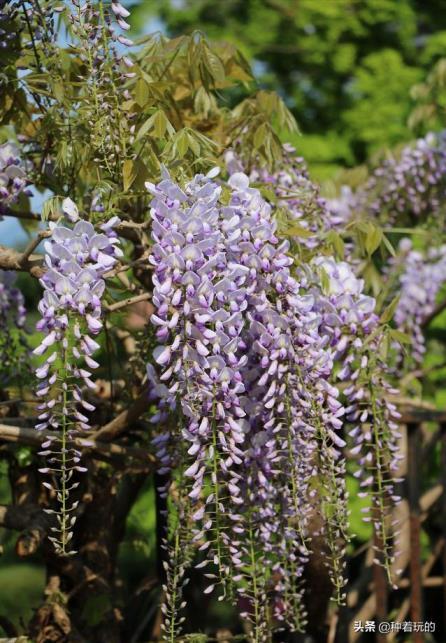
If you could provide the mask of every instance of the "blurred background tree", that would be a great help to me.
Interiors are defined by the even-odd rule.
[[[310,165],[314,177],[321,179],[331,178],[339,166],[355,166],[381,151],[412,139],[413,133],[408,124],[408,118],[420,96],[420,91],[411,93],[411,88],[425,80],[446,49],[446,15],[442,0],[295,0],[226,0],[217,4],[212,0],[146,0],[131,4],[133,24],[136,29],[146,27],[148,22],[165,30],[168,35],[180,35],[200,28],[212,39],[222,39],[234,43],[252,63],[257,80],[262,87],[279,91],[299,123],[303,136],[294,135],[294,143]]]

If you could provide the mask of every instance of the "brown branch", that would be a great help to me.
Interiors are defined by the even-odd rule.
[[[11,210],[1,214],[4,216],[8,216],[26,220],[38,221],[42,221],[41,215],[37,213],[27,212],[13,211]],[[59,217],[51,215],[47,219],[51,221],[56,221]]]
[[[35,553],[47,535],[50,527],[50,517],[38,506],[31,503],[26,505],[0,505],[0,526],[6,528],[22,532],[19,537],[16,543],[16,553],[21,557],[25,557]]]
[[[40,278],[44,274],[44,270],[40,264],[42,260],[41,255],[34,255],[30,253],[27,257],[24,258],[22,253],[8,247],[0,245],[0,268],[5,270],[26,271],[36,278]]]
[[[49,237],[52,231],[46,230],[39,232],[36,237],[32,240],[30,242],[21,255],[20,264],[25,266],[31,255],[43,239]]]
[[[124,307],[126,307],[139,302],[148,300],[152,297],[150,293],[145,293],[119,301],[113,304],[107,305],[105,308],[107,312],[113,312],[118,310]]]
[[[119,263],[116,267],[109,271],[104,274],[104,278],[111,278],[134,267],[138,266],[145,263],[145,268],[152,271],[153,267],[147,260],[150,253],[148,249],[140,258],[139,258],[126,264]]]
[[[34,250],[39,244],[42,239],[50,235],[49,231],[42,231],[36,238],[32,240],[25,250],[21,252],[6,246],[0,245],[0,269],[8,271],[18,271],[29,272],[33,277],[40,278],[45,273],[45,269],[42,265],[44,256],[36,254],[32,254]],[[120,277],[120,273],[132,267],[145,262],[146,258],[125,265],[119,264],[116,268],[104,274],[104,278],[111,278],[116,276]],[[146,267],[151,270],[152,268],[148,262]]]
[[[141,233],[145,230],[149,228],[151,224],[150,220],[140,223],[129,221],[123,221],[115,228],[117,233],[121,236],[131,241],[139,241],[141,237]]]
[[[45,269],[42,265],[44,256],[36,254],[32,254],[43,238],[50,236],[49,231],[42,231],[36,238],[32,240],[25,250],[21,253],[14,249],[6,246],[0,245],[0,269],[7,270],[29,272],[33,277],[40,278],[45,273]],[[145,255],[143,258],[125,265],[119,264],[113,269],[104,274],[104,278],[111,278],[117,276],[129,269],[141,264],[146,263],[147,270],[152,270],[152,266],[147,261]]]
[[[0,526],[9,529],[21,531],[27,528],[32,518],[38,513],[42,513],[41,508],[36,505],[26,505],[22,506],[12,505],[0,505]]]
[[[116,417],[93,434],[93,438],[108,442],[119,436],[148,409],[149,403],[147,393],[145,390],[133,403],[131,406],[123,411]]]
[[[397,421],[401,424],[413,423],[428,422],[430,421],[435,422],[446,422],[446,411],[430,409],[417,408],[413,406],[410,408],[400,408],[401,418]]]
[[[76,438],[70,443],[79,448],[110,456],[131,457],[149,463],[153,463],[156,459],[144,449],[135,447],[125,447],[115,444],[106,444],[110,441],[105,434],[105,442],[97,441],[94,437],[90,439],[84,438]],[[34,429],[0,424],[0,440],[16,443],[26,444],[30,446],[38,447],[49,438],[61,438],[58,433],[46,431],[38,431]],[[105,425],[104,430],[110,425]],[[117,416],[116,420],[121,416]]]

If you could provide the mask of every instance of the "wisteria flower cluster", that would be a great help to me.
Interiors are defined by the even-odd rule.
[[[27,185],[29,184],[25,165],[21,159],[18,148],[13,143],[4,143],[0,148],[0,215],[8,210],[18,199],[21,193],[30,195]]]
[[[127,114],[127,118],[123,120],[120,104],[123,100],[130,99],[130,94],[124,87],[125,80],[135,75],[128,69],[134,65],[128,55],[122,54],[122,50],[134,44],[125,33],[131,28],[127,20],[131,13],[119,2],[104,3],[82,2],[71,0],[72,8],[67,14],[75,40],[75,45],[78,49],[80,58],[88,67],[91,80],[90,87],[94,97],[92,113],[88,115],[88,122],[93,134],[91,142],[97,150],[96,162],[101,163],[112,173],[115,165],[120,165],[122,159],[125,155],[125,138],[123,129],[131,127],[131,114]]]
[[[334,227],[343,220],[334,208],[328,208],[326,200],[321,196],[319,187],[311,181],[306,164],[303,158],[297,155],[294,147],[289,144],[284,144],[280,166],[271,171],[264,167],[253,167],[249,174],[251,181],[273,191],[277,200],[277,205],[286,215],[286,219],[283,223],[291,229],[291,237],[294,226],[298,225],[300,229],[297,234],[300,243],[311,249],[317,248],[321,242],[321,234]],[[244,171],[244,167],[236,151],[230,150],[224,154],[229,174],[240,171]]]
[[[13,1],[14,2],[2,2],[0,6],[0,48],[5,49],[8,47],[17,35],[15,29],[11,29],[10,23],[16,18],[18,8],[17,3]]]
[[[14,273],[10,272],[0,271],[0,326],[1,330],[0,339],[0,375],[2,382],[11,377],[11,374],[20,376],[22,369],[27,361],[28,349],[26,342],[24,330],[27,312],[25,305],[25,300],[21,290],[14,285],[15,277]]]
[[[400,155],[392,156],[376,167],[366,184],[355,191],[344,189],[339,198],[327,203],[334,215],[341,215],[345,221],[362,213],[393,225],[398,219],[412,224],[421,221],[430,215],[442,212],[446,191],[446,132],[430,133],[423,138],[417,140],[415,144],[404,147]]]
[[[400,296],[396,307],[394,319],[398,328],[410,336],[413,342],[409,357],[417,363],[422,362],[425,351],[425,339],[423,329],[423,325],[435,308],[437,296],[441,288],[446,282],[446,246],[432,247],[425,252],[413,249],[410,239],[401,240],[399,247],[400,255],[391,261],[391,273],[398,272],[397,291]]]
[[[198,566],[210,567],[208,592],[218,585],[222,596],[236,597],[244,603],[243,614],[253,622],[253,641],[266,641],[271,610],[276,624],[285,623],[294,630],[303,630],[305,621],[300,581],[311,544],[315,506],[319,506],[320,523],[328,545],[327,563],[338,600],[343,600],[344,551],[347,531],[343,418],[345,412],[335,380],[335,358],[349,354],[348,348],[376,325],[373,300],[362,295],[362,283],[331,259],[326,261],[333,269],[327,296],[304,275],[300,284],[293,275],[288,241],[279,242],[272,209],[243,172],[233,172],[226,186],[230,193],[228,202],[214,171],[206,176],[198,175],[182,189],[166,174],[158,185],[147,184],[152,194],[153,246],[150,260],[154,267],[153,322],[159,344],[153,353],[160,373],[149,369],[150,377],[167,410],[176,407],[176,427],[154,438],[163,473],[176,470],[169,495],[176,508],[176,526],[170,532],[165,605],[165,640],[174,641],[180,627],[181,590],[186,563],[182,551],[189,560],[197,549],[202,559]],[[348,336],[341,339],[337,327],[347,329]],[[360,426],[368,417],[353,418]]]
[[[323,317],[323,331],[328,335],[334,361],[337,365],[336,380],[345,383],[342,393],[346,401],[345,409],[348,433],[351,439],[351,453],[359,465],[354,476],[360,479],[360,497],[371,495],[371,515],[364,515],[365,522],[373,521],[379,544],[376,548],[378,561],[385,567],[390,581],[394,575],[392,565],[395,558],[394,544],[398,533],[396,529],[389,529],[387,513],[400,499],[395,492],[396,477],[401,458],[398,445],[400,435],[397,422],[400,416],[391,398],[399,392],[390,385],[390,369],[380,349],[384,339],[384,329],[380,328],[378,316],[375,311],[375,299],[364,294],[364,281],[356,277],[350,265],[345,262],[337,262],[331,257],[319,257],[314,259],[306,273],[307,285],[318,301],[318,311]]]
[[[6,272],[2,270],[0,273],[0,313],[2,320],[2,326],[6,327],[8,319],[12,318],[11,322],[21,329],[24,325],[26,320],[26,310],[24,297],[20,289],[14,286],[14,274],[10,272]]]
[[[39,471],[50,475],[52,480],[43,484],[51,490],[55,489],[58,505],[58,510],[49,510],[58,518],[51,539],[60,555],[72,554],[70,547],[77,503],[70,500],[70,494],[79,485],[73,478],[75,472],[85,470],[80,463],[80,453],[73,442],[78,433],[89,429],[88,415],[95,408],[86,398],[85,391],[95,388],[91,372],[99,366],[93,356],[100,346],[94,338],[102,329],[101,312],[101,300],[105,287],[104,276],[114,265],[122,253],[114,227],[120,220],[116,217],[101,226],[101,231],[97,232],[91,222],[80,220],[76,206],[69,198],[63,202],[63,208],[69,221],[76,221],[73,227],[59,223],[50,223],[51,237],[45,244],[46,272],[40,281],[44,291],[38,307],[41,317],[36,328],[45,334],[42,341],[34,351],[35,355],[45,355],[44,361],[37,367],[36,376],[40,381],[36,395],[42,400],[36,430],[47,431],[47,438],[43,443],[40,455],[46,458],[46,466]]]

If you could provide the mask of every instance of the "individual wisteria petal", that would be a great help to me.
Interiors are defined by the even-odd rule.
[[[121,3],[117,2],[112,2],[111,6],[114,14],[123,18],[126,18],[130,16],[130,13]]]
[[[62,205],[62,210],[63,212],[71,222],[76,222],[79,218],[79,214],[78,209],[74,202],[68,197],[63,200]]]

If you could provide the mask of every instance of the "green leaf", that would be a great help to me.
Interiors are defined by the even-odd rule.
[[[255,149],[258,149],[264,145],[270,135],[270,130],[267,124],[264,123],[258,127],[254,134],[253,141]]]
[[[140,128],[137,135],[136,140],[139,140],[149,133],[153,133],[154,137],[160,139],[164,138],[167,132],[170,138],[176,132],[163,111],[161,110],[157,110],[146,120]]]
[[[383,233],[383,237],[382,239],[387,249],[391,256],[395,257],[396,255],[395,248],[394,250],[393,246],[388,238]]]
[[[140,78],[136,81],[135,88],[135,101],[140,107],[144,107],[147,103],[149,99],[149,88],[147,84],[144,80]]]
[[[198,141],[195,137],[193,131],[188,131],[187,135],[189,146],[192,151],[197,158],[200,154],[201,150],[200,145]]]
[[[204,51],[205,66],[210,74],[215,83],[222,83],[225,79],[225,70],[220,58],[207,47],[206,47]]]
[[[57,215],[61,216],[61,208],[63,197],[58,196],[54,196],[49,198],[43,203],[41,217],[43,221],[47,221],[51,218]]]
[[[171,130],[173,129],[168,120],[165,114],[162,110],[158,110],[153,116],[153,128],[154,136],[160,139],[164,137],[169,125]]]
[[[371,260],[367,261],[363,270],[362,275],[366,281],[366,282],[372,289],[373,293],[375,297],[382,291],[382,276],[374,264]]]
[[[201,86],[198,89],[195,95],[194,102],[194,108],[197,113],[205,115],[206,118],[211,110],[213,106],[211,95],[207,92],[205,88]]]
[[[390,340],[389,342],[389,336],[387,333],[383,333],[382,339],[379,345],[379,353],[381,358],[386,361],[388,357]]]
[[[123,164],[122,174],[123,178],[123,185],[124,191],[128,191],[134,182],[137,176],[137,166],[135,162],[130,159],[126,159]]]
[[[393,329],[389,329],[389,334],[391,338],[398,342],[402,344],[411,344],[412,342],[412,338],[407,334],[401,331],[391,328]]]
[[[383,312],[380,318],[380,322],[383,324],[387,323],[392,320],[399,301],[400,296],[398,294],[391,302]]]
[[[183,158],[187,152],[189,148],[189,137],[187,132],[184,128],[183,130],[179,131],[175,137],[174,145],[179,157],[179,158]]]
[[[271,203],[276,204],[278,200],[277,196],[274,191],[263,184],[259,183],[255,183],[251,185],[258,189],[263,197]]]
[[[137,141],[141,139],[147,134],[149,133],[153,126],[154,114],[152,114],[142,125],[139,129],[136,138]]]
[[[328,294],[330,287],[330,279],[328,274],[325,269],[321,268],[320,267],[319,274],[320,272],[321,283],[321,287],[324,294]]]
[[[369,224],[368,229],[365,241],[365,246],[367,253],[371,256],[380,245],[383,238],[383,233],[381,229],[370,223]]]
[[[330,245],[334,248],[336,254],[339,259],[344,259],[345,249],[344,241],[336,231],[332,230],[327,233],[327,240]]]
[[[293,236],[302,238],[306,238],[311,237],[313,233],[309,230],[297,224],[293,224],[291,225],[286,227],[285,230],[285,234],[288,236]]]
[[[63,102],[65,96],[64,85],[62,82],[58,81],[52,83],[52,87],[54,95],[56,99],[59,103]]]

